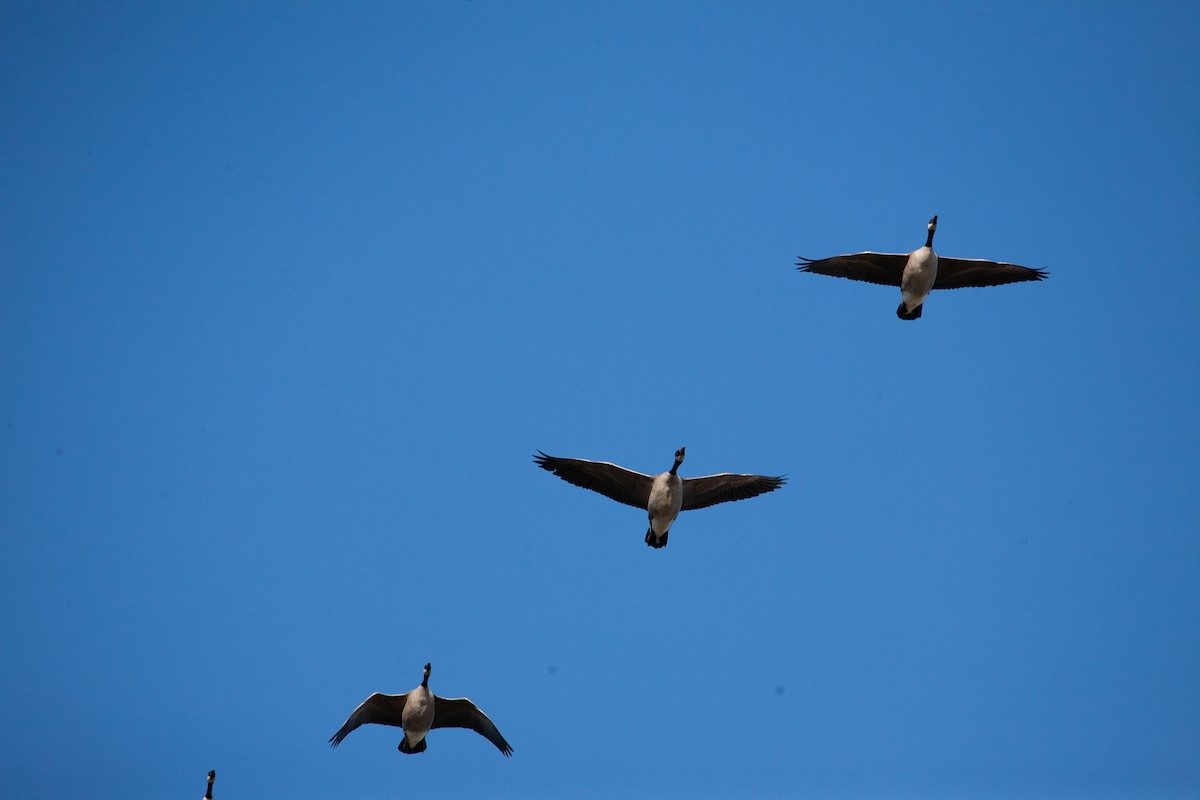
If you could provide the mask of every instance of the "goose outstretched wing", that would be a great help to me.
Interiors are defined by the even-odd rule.
[[[904,254],[861,252],[815,260],[801,257],[797,265],[800,271],[850,279],[884,285],[900,286],[909,255]]]
[[[534,458],[536,464],[573,485],[592,490],[619,502],[646,510],[650,493],[653,477],[632,471],[611,463],[549,456],[539,451]]]
[[[738,474],[725,473],[714,475],[683,479],[683,489],[682,510],[693,510],[725,502],[747,499],[779,488],[787,481],[785,476],[776,477],[748,474]]]
[[[933,289],[948,289],[992,286],[1024,281],[1040,281],[1047,278],[1049,274],[1045,270],[1025,267],[1009,263],[975,259],[948,258],[939,256],[937,274]]]
[[[514,750],[500,733],[489,717],[467,698],[444,698],[435,695],[434,706],[435,712],[432,728],[456,727],[470,729],[485,737],[497,747],[503,755],[509,758]]]
[[[408,693],[393,695],[375,693],[370,696],[352,712],[343,725],[329,740],[331,747],[337,747],[349,733],[364,724],[382,724],[403,728],[402,715]]]

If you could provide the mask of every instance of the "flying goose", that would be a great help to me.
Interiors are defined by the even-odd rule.
[[[667,546],[669,530],[681,510],[698,509],[724,502],[746,499],[777,489],[787,481],[785,477],[724,473],[700,477],[683,479],[676,473],[685,458],[685,447],[676,450],[674,463],[669,471],[655,476],[638,473],[611,463],[549,456],[540,451],[534,456],[535,464],[572,484],[598,492],[612,499],[647,511],[650,525],[645,538],[645,544],[657,549]]]
[[[212,800],[213,796],[213,785],[215,781],[216,774],[215,770],[210,770],[207,779],[207,790],[203,800]]]
[[[900,287],[903,298],[896,315],[903,320],[913,320],[921,317],[923,302],[931,290],[991,286],[1023,281],[1040,281],[1049,276],[1046,271],[1003,262],[974,259],[939,257],[932,248],[938,218],[936,214],[927,224],[928,236],[924,246],[908,254],[863,252],[815,260],[801,257],[797,267],[802,271]]]
[[[428,662],[424,668],[424,676],[420,686],[404,694],[394,695],[374,693],[355,709],[342,726],[330,739],[331,747],[337,747],[349,733],[364,724],[372,723],[403,727],[404,735],[398,747],[399,751],[408,755],[426,751],[426,734],[433,728],[457,727],[471,729],[488,739],[506,756],[511,756],[513,750],[489,718],[467,698],[444,698],[436,695],[427,688],[432,666]]]

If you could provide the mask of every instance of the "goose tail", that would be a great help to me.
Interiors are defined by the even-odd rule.
[[[398,746],[399,751],[406,754],[414,754],[424,752],[427,748],[427,744],[425,739],[421,739],[416,746],[410,746],[408,742],[407,738],[402,738],[400,743]]]
[[[656,549],[661,549],[667,545],[668,534],[664,533],[661,537],[656,537],[652,527],[648,529],[645,539],[645,543],[649,546]]]

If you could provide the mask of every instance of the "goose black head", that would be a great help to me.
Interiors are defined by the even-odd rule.
[[[668,474],[674,475],[677,474],[677,470],[684,460],[686,448],[682,447],[676,451],[674,463]]]
[[[931,248],[935,232],[936,232],[938,216],[934,215],[932,219],[928,222],[927,227],[928,232],[927,239],[925,246]]]
[[[426,686],[431,673],[431,663],[427,663],[424,667],[422,686]]]

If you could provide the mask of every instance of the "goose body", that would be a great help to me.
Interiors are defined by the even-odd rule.
[[[1048,272],[1009,263],[984,260],[940,257],[933,251],[933,240],[939,218],[935,215],[927,225],[927,240],[925,245],[907,254],[864,252],[814,260],[801,257],[798,267],[801,271],[901,287],[901,302],[896,315],[905,321],[920,318],[925,299],[932,290],[992,286],[1016,282],[1045,280]]]
[[[398,747],[401,753],[412,754],[424,752],[427,748],[426,735],[434,728],[455,727],[473,730],[486,738],[506,756],[511,756],[512,749],[491,720],[467,698],[443,698],[436,695],[427,687],[432,665],[426,663],[422,684],[407,693],[396,695],[374,693],[355,709],[342,726],[329,740],[332,747],[337,747],[349,733],[364,724],[383,724],[402,728],[404,735]]]
[[[670,528],[681,511],[702,508],[719,503],[745,499],[777,489],[787,481],[785,477],[725,473],[694,478],[681,478],[677,472],[685,457],[685,447],[676,451],[674,464],[668,472],[653,476],[635,472],[611,463],[549,456],[539,451],[534,458],[536,464],[571,484],[595,491],[613,500],[645,510],[650,520],[644,543],[655,549],[666,547]]]
[[[935,285],[938,268],[938,257],[932,248],[932,240],[936,227],[936,216],[929,222],[927,243],[908,255],[901,278],[901,304],[896,313],[902,319],[914,319],[920,316],[920,310],[926,297]]]
[[[416,748],[424,749],[424,737],[432,729],[435,716],[435,697],[425,682],[408,693],[401,716],[405,747],[400,748],[402,752],[420,752]]]
[[[665,546],[667,535],[671,526],[682,508],[683,500],[683,480],[675,471],[679,464],[678,460],[672,471],[658,475],[653,478],[647,504],[647,509],[650,527],[647,533],[647,544],[658,547]]]

